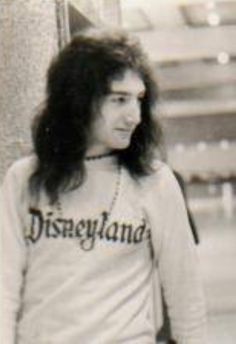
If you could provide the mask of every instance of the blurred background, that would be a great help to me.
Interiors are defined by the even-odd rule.
[[[202,267],[209,319],[209,343],[220,344],[236,344],[236,273],[234,265],[236,261],[236,214],[235,210],[236,174],[236,0],[115,0],[0,0],[0,81],[1,85],[0,102],[0,155],[1,159],[0,174],[1,179],[11,162],[30,151],[30,121],[44,97],[45,75],[49,62],[56,52],[79,30],[92,26],[106,26],[124,28],[138,37],[153,63],[159,87],[160,99],[158,113],[163,126],[164,136],[164,155],[171,167],[180,173],[185,182],[187,199],[198,233],[200,241],[198,248]]]

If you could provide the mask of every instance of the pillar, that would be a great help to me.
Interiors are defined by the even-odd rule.
[[[46,71],[51,59],[58,50],[58,27],[56,5],[56,1],[52,0],[0,0],[0,111],[0,180],[12,161],[31,151],[31,136],[30,129],[32,118],[37,111],[39,105],[44,99]]]

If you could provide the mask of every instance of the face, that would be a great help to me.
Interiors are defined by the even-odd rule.
[[[113,150],[125,149],[129,146],[132,135],[135,129],[141,120],[141,102],[145,92],[145,87],[143,82],[139,75],[131,70],[127,70],[122,76],[113,80],[110,86],[110,93],[103,98],[97,109],[95,105],[95,111],[98,111],[94,122],[92,126],[91,135],[91,139],[87,155],[105,154]]]

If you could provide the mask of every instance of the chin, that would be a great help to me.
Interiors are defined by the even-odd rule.
[[[130,144],[130,141],[125,143],[124,142],[116,145],[114,145],[113,149],[117,149],[120,150],[128,148]]]

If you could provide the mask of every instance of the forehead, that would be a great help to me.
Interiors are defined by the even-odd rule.
[[[113,93],[122,93],[139,94],[144,92],[145,90],[145,86],[143,81],[139,74],[131,70],[126,70],[124,73],[119,76],[118,76],[111,81],[110,88],[110,92]]]

